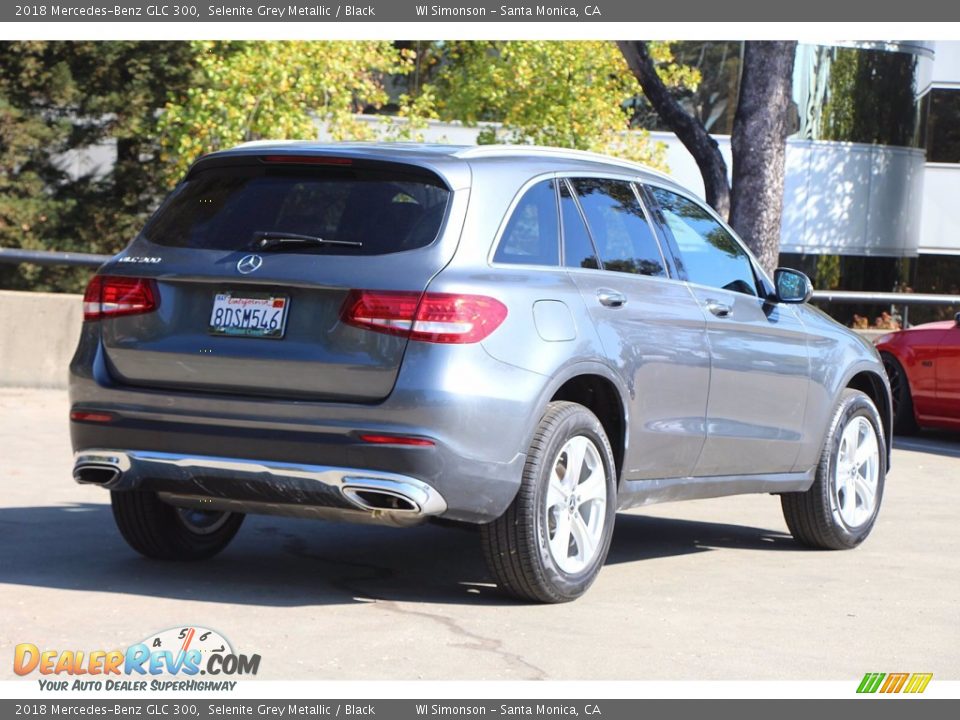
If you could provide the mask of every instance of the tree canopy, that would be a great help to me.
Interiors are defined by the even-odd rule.
[[[414,68],[414,54],[385,41],[288,41],[246,42],[192,42],[196,73],[193,85],[169,97],[159,121],[161,155],[169,179],[174,180],[200,155],[251,140],[316,138],[318,120],[335,140],[376,140],[377,130],[357,118],[357,114],[381,109],[390,99],[384,83],[388,77],[406,75]],[[399,101],[404,109],[412,104],[404,95]]]
[[[499,123],[500,128],[488,127],[479,132],[479,143],[504,142],[559,146],[608,153],[658,166],[665,167],[665,146],[652,142],[645,131],[629,132],[634,111],[631,102],[643,92],[614,43],[603,41],[492,41],[449,43],[433,82],[438,116],[474,125],[484,121]],[[668,43],[652,43],[663,82],[672,87],[695,87],[700,75],[695,69],[675,64]]]
[[[169,94],[189,85],[192,53],[185,42],[0,42],[0,246],[104,253],[118,251],[132,236],[156,201],[156,178],[160,159],[156,156],[157,114]],[[0,265],[0,286],[73,291],[81,287],[86,273],[74,269]],[[115,164],[76,172],[74,151],[99,145],[116,149]]]

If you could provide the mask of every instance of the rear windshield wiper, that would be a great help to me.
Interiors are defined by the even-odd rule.
[[[360,248],[363,244],[358,241],[332,240],[320,237],[290,232],[276,231],[259,231],[254,233],[256,249],[263,250],[298,249],[308,247],[319,247],[336,246]]]

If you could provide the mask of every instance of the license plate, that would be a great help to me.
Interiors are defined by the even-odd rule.
[[[215,335],[278,339],[283,337],[289,301],[289,297],[264,294],[222,292],[215,295],[209,323],[209,333]]]

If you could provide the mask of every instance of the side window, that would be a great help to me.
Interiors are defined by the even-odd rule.
[[[675,240],[681,256],[682,264],[691,282],[757,296],[756,281],[748,255],[730,233],[726,230],[700,205],[682,196],[660,188],[648,187],[660,207],[668,227]]]
[[[563,229],[564,263],[565,267],[598,269],[599,265],[593,245],[579,209],[566,183],[560,182],[560,204]]]
[[[499,263],[559,266],[559,229],[555,182],[551,180],[547,180],[530,187],[515,207],[495,253],[494,261]]]
[[[607,270],[653,276],[667,276],[659,246],[631,184],[626,181],[596,178],[578,178],[572,180],[603,267]]]

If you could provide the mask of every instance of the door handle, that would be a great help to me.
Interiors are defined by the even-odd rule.
[[[598,302],[607,307],[621,307],[627,303],[627,299],[625,295],[617,291],[605,288],[597,289]]]
[[[714,315],[722,318],[731,317],[733,314],[733,309],[730,305],[714,300],[708,300],[705,304],[706,309]]]

